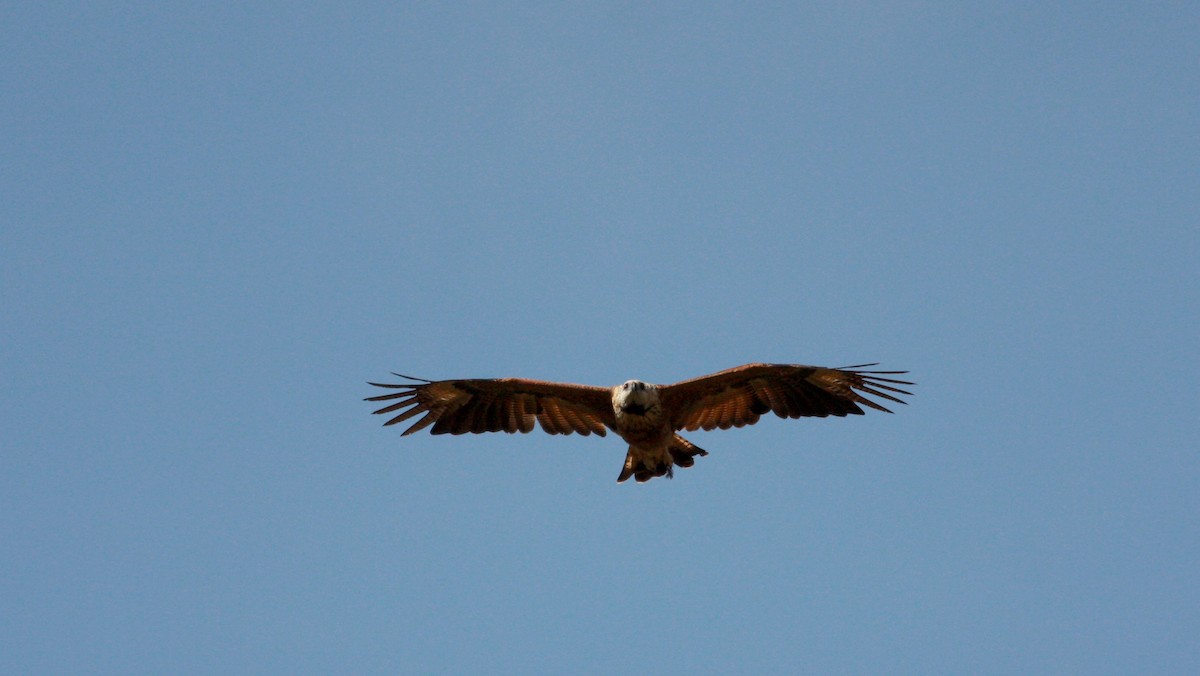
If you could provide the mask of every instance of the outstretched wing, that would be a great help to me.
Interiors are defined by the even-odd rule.
[[[898,403],[906,403],[890,393],[912,395],[895,385],[913,385],[911,382],[885,377],[907,373],[903,371],[867,371],[859,369],[876,365],[866,364],[838,369],[803,365],[750,364],[667,386],[659,390],[662,402],[676,430],[725,429],[753,424],[768,410],[783,418],[841,416],[864,413],[859,404],[890,413],[887,408],[863,396],[860,392]]]
[[[400,423],[419,414],[426,414],[402,433],[407,436],[432,424],[431,434],[453,434],[495,432],[531,432],[536,422],[549,434],[606,434],[606,426],[615,428],[615,418],[612,410],[610,390],[599,387],[521,379],[471,379],[431,381],[394,374],[416,382],[397,384],[368,383],[375,386],[398,391],[369,398],[365,401],[396,401],[373,412],[377,414],[395,414],[385,425]]]

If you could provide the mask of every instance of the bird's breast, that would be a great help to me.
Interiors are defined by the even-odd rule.
[[[672,431],[663,416],[661,406],[654,406],[632,410],[628,407],[614,409],[617,425],[617,431],[626,442],[633,444],[644,444],[656,442],[671,435]]]

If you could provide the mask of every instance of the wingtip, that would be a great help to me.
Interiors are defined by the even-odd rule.
[[[431,384],[435,381],[405,375],[392,372],[392,375],[413,381],[408,383],[382,383],[371,381],[367,381],[367,385],[387,389],[407,389],[411,391],[421,387],[420,383]],[[409,392],[385,395],[381,395],[365,398],[364,401],[376,401],[386,399],[395,398],[409,394]]]
[[[878,361],[873,363],[869,363],[836,367],[835,366],[835,370],[845,370],[858,369],[880,365]]]
[[[430,383],[434,382],[434,381],[426,379],[402,374],[394,372],[392,372],[392,375],[403,378],[419,382]]]

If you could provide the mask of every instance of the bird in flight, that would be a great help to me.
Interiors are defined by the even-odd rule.
[[[451,434],[532,431],[537,423],[549,434],[605,435],[610,428],[630,445],[617,482],[633,478],[640,483],[659,476],[673,477],[673,466],[692,467],[695,457],[708,454],[676,432],[723,429],[754,424],[768,411],[785,418],[863,415],[860,404],[882,412],[892,412],[863,394],[903,404],[897,396],[913,394],[896,386],[914,383],[889,377],[908,372],[862,370],[878,364],[830,368],[815,366],[759,363],[749,364],[669,385],[657,385],[633,379],[611,388],[516,378],[429,380],[394,374],[411,382],[397,384],[369,383],[395,392],[369,397],[365,401],[390,402],[373,413],[393,416],[383,424],[392,425],[425,414],[402,433],[406,436],[432,425],[431,434]]]

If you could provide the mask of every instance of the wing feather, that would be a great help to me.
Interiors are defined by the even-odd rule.
[[[395,414],[383,424],[391,425],[406,421],[422,413],[423,417],[403,432],[409,435],[432,425],[432,434],[459,434],[503,431],[509,433],[532,431],[538,422],[548,434],[606,434],[607,429],[616,427],[608,388],[523,379],[469,379],[432,381],[400,375],[412,382],[396,384],[369,383],[374,386],[397,391],[366,398],[368,402],[389,402],[374,414]]]
[[[423,429],[436,422],[437,418],[432,412],[425,412],[426,414],[418,421],[407,429],[405,431],[402,435],[403,436],[411,434]],[[384,425],[394,422],[398,422],[398,420],[394,419]]]
[[[521,408],[521,422],[519,426],[519,432],[524,433],[532,432],[535,427],[537,418],[536,412],[537,408],[536,400],[533,396],[523,394],[517,397],[516,400]]]
[[[489,402],[487,413],[487,428],[505,432],[507,424],[507,419],[504,413],[504,402],[499,400]]]
[[[574,431],[585,435],[594,431],[594,428],[580,415],[576,409],[569,407],[563,407],[561,410],[568,423]]]
[[[390,413],[410,406],[415,400],[415,398],[409,398],[381,409],[376,413]],[[409,412],[410,417],[414,412]]]
[[[516,398],[509,398],[501,403],[499,407],[502,412],[503,422],[501,429],[507,433],[512,433],[518,429],[518,421],[519,417],[516,411],[518,404]]]
[[[469,429],[470,433],[483,433],[489,430],[490,418],[490,410],[492,402],[490,396],[485,395],[478,398],[474,403],[474,410]],[[497,425],[496,431],[503,431]]]
[[[902,371],[879,371],[861,370],[875,363],[842,368],[778,364],[749,364],[717,373],[663,387],[660,395],[676,430],[725,429],[753,424],[768,410],[783,418],[863,415],[863,406],[890,413],[888,408],[862,395],[867,394],[892,402],[906,403],[896,395],[912,395],[897,385],[913,385],[912,382],[886,377],[906,373]]]
[[[552,399],[546,399],[542,404],[542,409],[539,419],[544,430],[551,434],[566,434],[569,427],[563,419],[555,401]]]

